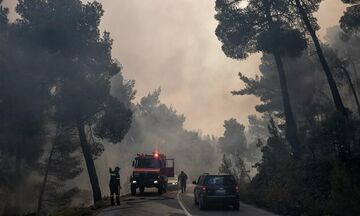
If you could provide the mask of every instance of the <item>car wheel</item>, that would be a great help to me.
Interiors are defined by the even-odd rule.
[[[235,210],[239,210],[240,205],[239,202],[237,202],[233,204],[233,209]]]
[[[202,210],[206,210],[206,206],[207,208],[206,203],[204,200],[200,199],[199,202],[199,209]]]
[[[194,196],[194,204],[196,205],[200,204],[199,203],[197,199],[195,193]]]

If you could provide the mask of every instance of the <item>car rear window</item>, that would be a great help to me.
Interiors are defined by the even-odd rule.
[[[234,177],[230,175],[225,175],[227,176],[206,176],[204,184],[207,185],[232,185],[236,184],[235,178]]]

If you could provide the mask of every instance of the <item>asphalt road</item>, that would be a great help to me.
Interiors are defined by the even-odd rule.
[[[121,215],[136,216],[201,216],[209,215],[228,216],[233,216],[237,215],[246,216],[276,216],[273,214],[265,211],[246,204],[241,203],[239,212],[232,210],[231,207],[217,207],[215,206],[205,211],[200,211],[196,205],[194,205],[193,194],[193,186],[190,185],[187,193],[182,194],[177,191],[172,191],[160,196],[158,196],[155,190],[147,189],[143,195],[124,197],[120,206],[109,207],[101,211],[97,216],[117,216]]]

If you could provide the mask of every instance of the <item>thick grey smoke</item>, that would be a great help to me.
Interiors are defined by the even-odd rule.
[[[217,24],[215,18],[214,1],[206,0],[180,0],[174,1],[152,0],[137,1],[133,0],[99,0],[103,5],[105,12],[101,25],[103,29],[109,31],[114,39],[113,54],[124,66],[124,74],[126,78],[136,80],[136,88],[138,92],[138,100],[152,89],[162,86],[163,92],[160,99],[166,104],[171,105],[187,116],[187,120],[184,124],[185,128],[195,130],[201,129],[205,133],[220,136],[223,130],[222,125],[223,120],[234,117],[247,126],[247,115],[256,113],[254,107],[258,102],[257,98],[251,96],[239,97],[233,97],[229,91],[241,88],[244,84],[235,77],[240,70],[250,76],[257,74],[261,55],[255,55],[245,61],[236,61],[225,57],[221,49],[221,45],[214,33]],[[321,27],[319,34],[323,37],[326,33],[327,28],[337,24],[346,6],[339,1],[323,1],[319,12],[315,14]],[[17,0],[5,0],[5,4],[12,8],[16,5]],[[13,19],[17,16],[12,12]]]
[[[185,128],[200,128],[208,133],[220,136],[224,129],[222,125],[224,120],[235,116],[242,124],[248,125],[247,116],[256,111],[252,108],[258,103],[257,99],[251,96],[245,97],[234,97],[229,92],[240,87],[244,84],[235,76],[239,70],[249,75],[257,73],[261,55],[256,55],[245,61],[239,62],[227,58],[223,55],[218,42],[214,34],[214,30],[217,24],[214,18],[214,2],[206,0],[194,1],[138,1],[126,0],[124,1],[99,1],[104,5],[105,15],[102,21],[102,28],[110,31],[114,40],[113,55],[117,57],[124,67],[123,71],[126,78],[135,80],[137,93],[136,102],[140,102],[142,96],[147,95],[150,89],[154,89],[161,85],[162,93],[159,98],[168,108],[172,106],[181,113],[185,113],[186,119],[181,125]],[[123,142],[115,145],[105,143],[105,152],[97,161],[97,168],[103,192],[106,195],[108,188],[108,167],[120,166],[124,188],[123,193],[128,189],[126,184],[131,173],[131,162],[137,153],[150,153],[158,149],[169,157],[175,157],[177,171],[183,169],[194,177],[198,174],[205,171],[217,172],[218,162],[221,158],[221,154],[217,154],[215,158],[216,162],[206,170],[199,165],[194,167],[192,158],[199,155],[193,155],[193,147],[183,136],[184,130],[179,128],[175,133],[162,125],[158,131],[141,116],[135,115],[133,125],[131,130]],[[317,16],[322,27],[320,34],[324,35],[324,29],[336,23],[341,15],[343,8],[339,2],[325,2]],[[332,10],[335,14],[330,21],[324,11]],[[82,184],[86,189],[90,187],[85,175]],[[293,72],[300,74],[305,71],[300,68]],[[216,145],[216,141],[209,139],[204,141]],[[198,140],[203,136],[193,133],[194,137]],[[312,76],[310,69],[306,69],[307,75]],[[299,61],[291,66],[298,67]],[[290,83],[296,83],[296,76]],[[113,82],[115,89],[117,82]],[[167,123],[160,120],[161,124]]]
[[[219,163],[220,158],[216,146],[216,139],[209,136],[205,136],[198,132],[185,130],[183,124],[185,120],[185,116],[177,113],[175,109],[171,108],[160,102],[159,98],[160,94],[160,88],[142,98],[140,102],[133,108],[134,112],[132,127],[122,142],[115,145],[111,144],[105,143],[105,151],[102,156],[97,160],[98,174],[100,178],[103,191],[106,195],[108,188],[108,168],[117,166],[121,167],[123,194],[129,191],[129,178],[132,173],[132,168],[131,164],[137,153],[153,154],[154,150],[164,154],[169,158],[175,158],[175,172],[177,177],[181,170],[185,171],[189,177],[189,181],[197,178],[201,173],[205,172],[216,173]]]
[[[354,87],[358,95],[360,91],[360,77],[359,73],[360,67],[360,48],[358,44],[360,43],[360,38],[355,36],[347,35],[343,32],[339,26],[334,26],[327,29],[327,33],[325,39],[326,43],[332,48],[339,59],[346,62],[347,70],[352,80]],[[349,90],[349,88],[345,88],[343,92],[345,94],[348,101],[348,105],[353,111],[357,110],[355,102],[353,95]],[[338,76],[343,77],[343,71],[339,72]],[[346,79],[342,81],[348,86],[348,82]]]
[[[113,1],[102,1],[105,11],[105,16],[102,22],[102,28],[110,31],[114,41],[113,53],[124,66],[124,74],[126,78],[136,80],[136,89],[139,93],[136,100],[139,104],[134,107],[135,114],[132,129],[123,141],[115,145],[104,142],[105,152],[96,162],[103,194],[107,195],[108,185],[108,167],[121,166],[123,187],[125,192],[127,188],[126,183],[131,173],[131,162],[137,153],[150,153],[156,149],[170,157],[176,160],[176,172],[183,170],[189,174],[191,180],[195,178],[202,172],[216,172],[221,158],[216,147],[216,139],[188,129],[200,128],[207,133],[219,135],[223,132],[222,124],[224,119],[235,117],[242,123],[246,124],[248,115],[255,112],[253,107],[259,101],[253,97],[235,97],[230,94],[231,90],[237,89],[244,84],[235,76],[238,71],[243,71],[249,74],[257,74],[260,56],[256,55],[246,61],[238,62],[227,58],[223,55],[214,33],[216,22],[214,18],[214,2],[206,0],[191,0],[173,1],[149,0],[141,1],[127,0]],[[150,89],[155,89],[158,85],[162,87],[161,103],[157,104],[145,113],[139,97],[146,95]],[[85,171],[82,176],[69,184],[74,185],[79,185],[84,189],[91,188]],[[13,8],[17,1],[13,0],[5,0],[5,5]],[[336,1],[325,1],[327,6],[339,6]],[[329,17],[320,11],[318,17]],[[175,110],[185,114],[186,118],[176,113]],[[320,25],[325,28],[324,21],[320,19]],[[33,187],[28,194],[36,193]],[[337,7],[336,11],[341,12],[341,7]],[[12,21],[17,17],[12,13]],[[331,18],[337,22],[336,15]]]
[[[124,74],[126,78],[136,80],[136,88],[138,92],[138,98],[146,95],[150,90],[161,86],[162,90],[161,101],[166,104],[173,106],[187,117],[184,127],[193,130],[201,129],[204,133],[219,136],[223,133],[222,123],[226,119],[234,117],[247,126],[247,116],[256,112],[254,107],[259,101],[252,96],[234,97],[229,92],[240,88],[244,85],[235,75],[240,71],[250,76],[258,73],[258,67],[261,55],[255,55],[244,61],[236,61],[225,57],[221,49],[221,45],[214,33],[217,23],[214,18],[215,10],[215,1],[207,0],[180,0],[174,1],[152,0],[137,1],[131,0],[112,1],[103,0],[99,1],[104,5],[105,15],[102,21],[103,29],[109,30],[115,40],[113,51],[114,56],[120,60],[124,67]],[[316,15],[321,27],[320,36],[324,36],[328,27],[337,24],[345,8],[341,1],[323,1],[319,11]]]

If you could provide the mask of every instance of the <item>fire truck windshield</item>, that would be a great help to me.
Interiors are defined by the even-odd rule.
[[[161,161],[157,159],[151,158],[140,158],[142,159],[137,159],[136,162],[135,167],[138,168],[161,168]]]

